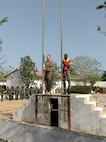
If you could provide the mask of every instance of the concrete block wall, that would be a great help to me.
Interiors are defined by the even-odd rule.
[[[55,128],[51,127],[37,126],[33,124],[25,123],[18,122],[9,120],[0,120],[0,138],[2,138],[6,140],[9,140],[9,142],[106,142],[106,137],[102,137],[98,136],[84,134],[76,132],[64,130],[64,129]]]
[[[96,109],[96,102],[94,101],[90,101],[90,95],[75,95],[73,96],[72,94],[71,99],[71,128],[75,130],[77,130],[91,134],[102,135],[106,136],[106,118],[103,118],[101,114],[102,114],[102,109]]]
[[[106,119],[105,115],[103,118],[102,113],[102,109],[98,109],[96,106],[96,102],[94,101],[90,101],[90,94],[80,94],[82,95],[74,94],[74,95],[72,94],[70,98],[71,106],[70,113],[72,114],[70,115],[71,121],[71,130],[74,130],[83,132],[91,134],[101,135],[106,136]],[[28,101],[22,108],[23,109],[19,109],[17,112],[13,113],[13,120],[18,121],[23,121],[28,122],[35,123],[35,96],[31,96],[31,97]],[[58,123],[59,123],[59,127],[66,129],[67,129],[67,124],[68,126],[67,120],[67,116],[65,120],[63,120],[64,115],[62,114],[64,113],[59,112]],[[50,125],[50,115],[48,112],[45,118],[44,115],[41,116],[40,112],[38,116],[40,122],[44,122],[46,124]],[[61,107],[61,99],[59,99],[58,102],[59,107]],[[47,120],[46,118],[47,116]]]
[[[29,100],[28,100],[26,104],[24,104],[20,109],[19,107],[18,111],[14,112],[12,115],[13,120],[18,121],[23,121],[33,123],[35,122],[35,96],[31,96]]]

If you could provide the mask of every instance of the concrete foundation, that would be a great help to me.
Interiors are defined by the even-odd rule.
[[[70,97],[70,130],[68,127],[68,115],[63,112],[59,111],[58,114],[58,118],[55,114],[55,117],[51,115],[51,111],[49,110],[38,111],[38,119],[39,123],[43,123],[46,125],[36,125],[35,120],[36,116],[35,115],[35,103],[36,98],[35,96],[31,96],[31,97],[26,104],[21,107],[18,111],[13,113],[13,118],[12,122],[11,120],[6,121],[4,120],[0,120],[0,126],[1,130],[0,133],[0,137],[3,138],[11,140],[14,142],[30,142],[56,142],[54,141],[61,142],[71,142],[69,141],[76,142],[90,142],[88,141],[95,142],[106,142],[106,119],[105,115],[103,115],[102,111],[102,107],[97,108],[96,103],[96,101],[90,101],[90,94],[82,94],[80,95],[76,94],[72,94]],[[54,97],[50,97],[46,104],[44,102],[42,97],[39,98],[40,101],[39,106],[43,107],[42,106],[46,105],[49,109],[53,104],[55,101],[56,108],[61,109],[63,109],[63,105],[65,110],[67,109],[67,101],[62,102],[62,99],[57,97],[58,96],[52,96]],[[52,117],[53,117],[53,119],[57,118],[57,127],[53,127],[53,125],[51,126]]]
[[[0,120],[0,137],[6,140],[6,139],[10,141],[8,142],[106,142],[106,138],[104,137],[97,136],[84,134],[76,132],[69,131],[62,129],[50,127],[38,126],[34,125],[36,124],[31,124],[23,123],[12,121]]]

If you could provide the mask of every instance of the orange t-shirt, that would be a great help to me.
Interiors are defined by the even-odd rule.
[[[63,66],[64,71],[67,71],[70,67],[70,59],[68,57],[65,61],[65,59],[63,60],[64,68]]]

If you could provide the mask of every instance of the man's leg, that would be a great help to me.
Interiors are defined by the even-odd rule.
[[[71,87],[70,78],[70,74],[68,70],[67,75],[68,86],[67,93],[70,94],[71,92]]]
[[[66,94],[67,93],[66,86],[66,75],[64,71],[63,76],[63,90],[64,90],[63,94]]]
[[[53,86],[53,79],[52,72],[50,72],[47,76],[47,86],[46,86],[48,93],[51,93],[51,90]]]
[[[67,90],[66,92],[66,83],[64,79],[63,83],[63,87],[64,91],[63,94],[66,94]]]

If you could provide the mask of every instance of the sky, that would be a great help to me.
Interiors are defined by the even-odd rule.
[[[61,59],[60,44],[61,34],[62,32],[62,46],[63,54],[68,53],[70,59],[73,59],[78,56],[88,56],[96,60],[102,64],[101,70],[106,70],[106,63],[105,59],[106,55],[106,36],[103,34],[97,31],[97,25],[101,26],[103,31],[106,31],[106,20],[105,16],[106,12],[104,9],[96,10],[96,6],[101,4],[105,4],[103,0],[63,0],[62,16],[63,21],[64,22],[60,23],[60,0],[46,0],[45,6],[44,35],[44,54],[51,54],[53,61],[60,65]],[[6,66],[11,66],[15,69],[20,67],[20,58],[24,58],[26,55],[30,56],[33,62],[35,62],[37,68],[40,70],[42,69],[42,30],[42,0],[0,0],[0,19],[5,18],[3,17],[8,17],[8,22],[4,23],[0,28],[0,37],[3,41],[2,47],[3,53],[7,59]],[[60,26],[62,23],[62,30],[60,30]]]

